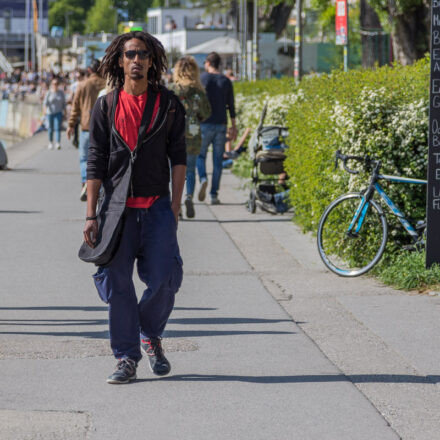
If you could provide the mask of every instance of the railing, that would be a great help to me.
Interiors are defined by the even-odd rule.
[[[4,55],[2,51],[0,51],[0,69],[4,72],[11,73],[13,72],[13,68],[12,66]]]
[[[31,99],[23,101],[20,100],[12,101],[5,99],[0,100],[0,131],[9,135],[16,136],[22,138],[26,138],[31,136],[41,124],[42,108],[39,101]]]

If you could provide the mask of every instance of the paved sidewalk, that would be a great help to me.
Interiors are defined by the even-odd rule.
[[[186,440],[227,439],[432,439],[439,438],[440,380],[439,298],[410,295],[384,288],[370,279],[343,280],[325,272],[316,255],[314,241],[300,233],[285,216],[247,213],[243,205],[246,195],[238,189],[240,182],[229,173],[225,174],[220,195],[222,206],[196,205],[196,219],[179,223],[179,238],[186,276],[166,333],[165,345],[173,368],[170,377],[154,378],[143,359],[138,370],[139,380],[127,386],[110,386],[104,381],[115,365],[108,345],[106,307],[99,299],[91,279],[93,266],[82,263],[76,256],[81,240],[85,205],[78,200],[80,190],[77,151],[65,143],[61,151],[41,150],[47,139],[41,136],[27,141],[32,157],[21,156],[17,169],[0,173],[0,227],[3,251],[0,257],[1,296],[0,311],[0,426],[3,439],[103,439],[153,438]]]

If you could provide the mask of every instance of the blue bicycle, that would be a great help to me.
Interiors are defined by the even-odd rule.
[[[366,190],[360,193],[350,193],[343,195],[332,202],[326,209],[319,222],[317,239],[319,253],[324,263],[330,270],[338,275],[346,277],[353,277],[361,275],[372,269],[381,258],[385,250],[388,234],[387,220],[380,204],[373,199],[374,193],[378,193],[383,201],[398,219],[412,239],[412,245],[407,248],[418,249],[423,248],[426,225],[426,221],[419,221],[414,228],[404,215],[387,195],[378,182],[382,180],[393,182],[415,184],[427,184],[425,180],[380,174],[381,162],[368,157],[342,155],[338,149],[335,160],[335,170],[340,159],[346,172],[357,175],[359,171],[347,167],[347,161],[355,160],[363,163],[367,171],[371,172],[370,182]]]

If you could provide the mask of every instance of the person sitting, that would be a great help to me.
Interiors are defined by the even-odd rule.
[[[247,137],[251,131],[251,128],[246,128],[244,133],[238,142],[233,150],[231,150],[231,142],[228,137],[225,146],[225,151],[223,155],[223,168],[231,168],[233,164],[233,160],[237,159],[240,155],[242,153],[248,149],[244,144]]]

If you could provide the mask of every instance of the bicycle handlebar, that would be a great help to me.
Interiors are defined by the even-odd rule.
[[[359,174],[359,170],[353,170],[347,166],[347,161],[351,160],[355,160],[359,162],[364,162],[365,169],[370,171],[372,166],[377,169],[380,165],[380,161],[374,160],[368,155],[363,156],[345,155],[340,152],[340,150],[337,150],[335,156],[335,171],[338,165],[338,161],[341,160],[345,171],[351,174]]]

